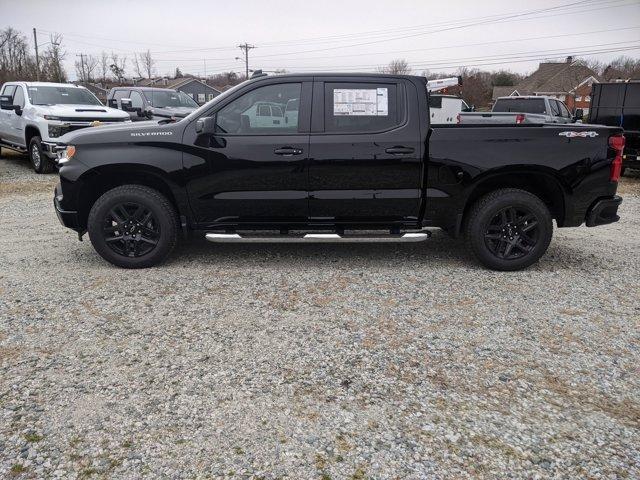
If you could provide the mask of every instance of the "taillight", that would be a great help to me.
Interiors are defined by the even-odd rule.
[[[525,115],[523,114],[518,114],[517,113],[515,122],[516,124],[520,124],[524,123],[525,119]]]
[[[609,147],[615,151],[615,156],[613,161],[611,165],[610,176],[610,181],[614,182],[618,182],[620,178],[622,169],[622,164],[623,160],[622,157],[625,144],[625,137],[622,135],[615,135],[610,137],[609,138]]]

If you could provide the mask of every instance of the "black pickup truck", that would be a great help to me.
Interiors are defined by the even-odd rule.
[[[180,230],[199,233],[214,242],[414,242],[429,238],[429,227],[440,227],[453,237],[465,236],[472,251],[487,268],[517,271],[534,263],[544,254],[552,238],[553,219],[558,227],[595,226],[618,221],[617,210],[622,200],[616,193],[624,141],[621,128],[589,125],[455,125],[430,128],[426,79],[414,76],[339,74],[256,77],[228,91],[181,120],[87,129],[62,137],[59,147],[60,183],[55,190],[54,205],[61,223],[83,235],[87,230],[93,246],[102,257],[116,265],[129,268],[149,267],[165,259],[178,241]]]

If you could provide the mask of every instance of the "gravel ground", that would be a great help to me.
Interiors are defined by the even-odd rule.
[[[35,176],[21,158],[11,157],[0,160],[0,478],[319,478],[323,479],[406,478],[638,478],[640,474],[640,296],[640,179],[623,179],[622,221],[608,227],[559,230],[541,263],[524,272],[498,273],[481,269],[466,255],[463,244],[438,233],[426,244],[386,245],[216,245],[197,240],[181,246],[166,266],[142,271],[125,271],[111,266],[57,222],[51,203],[55,175]]]

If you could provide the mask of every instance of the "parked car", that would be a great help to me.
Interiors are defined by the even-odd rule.
[[[200,106],[185,93],[171,89],[144,87],[113,87],[107,95],[107,102],[110,107],[120,109],[129,113],[132,121],[154,120],[170,118],[184,118]]]
[[[588,119],[588,123],[623,127],[626,141],[623,159],[623,173],[626,168],[640,169],[640,82],[599,83],[594,83],[592,88],[590,109]]]
[[[457,115],[462,112],[470,112],[474,111],[474,107],[467,104],[462,98],[452,95],[429,94],[429,105],[431,124],[433,125],[444,124],[453,124],[457,123]]]
[[[51,172],[54,168],[56,155],[54,149],[57,139],[66,133],[91,126],[96,126],[108,123],[121,123],[129,120],[129,116],[120,111],[106,107],[90,92],[86,88],[69,84],[64,84],[37,82],[9,82],[4,84],[0,93],[0,146],[22,152],[27,152],[34,170],[39,173]]]
[[[458,115],[458,123],[466,124],[471,123],[475,124],[492,123],[518,124],[529,123],[575,123],[577,118],[572,115],[564,103],[552,97],[544,96],[510,96],[497,98],[491,112],[483,112],[471,113],[463,112]]]
[[[178,122],[111,127],[72,133],[60,140],[60,183],[54,191],[55,210],[62,224],[78,232],[80,239],[86,231],[96,251],[111,263],[128,268],[150,267],[164,260],[178,242],[180,228],[215,242],[363,242],[415,242],[429,238],[428,227],[440,227],[454,237],[464,235],[477,258],[489,268],[515,271],[533,264],[544,254],[551,240],[554,219],[559,227],[594,226],[615,222],[621,198],[616,196],[624,139],[621,128],[589,125],[557,125],[431,126],[425,77],[365,74],[308,74],[256,78],[226,92]],[[249,107],[260,104],[285,104],[298,98],[297,121],[264,126],[240,120]]]

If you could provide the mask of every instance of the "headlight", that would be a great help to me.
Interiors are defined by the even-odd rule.
[[[47,120],[58,121],[59,121],[62,119],[58,116],[48,115],[44,114],[46,115],[39,115],[43,118]]]
[[[58,164],[63,164],[67,162],[75,155],[76,147],[72,145],[65,146],[67,147],[57,151],[56,155],[57,157]]]
[[[55,125],[49,124],[48,127],[49,138],[56,138],[61,136],[68,132],[69,128],[65,125]]]

